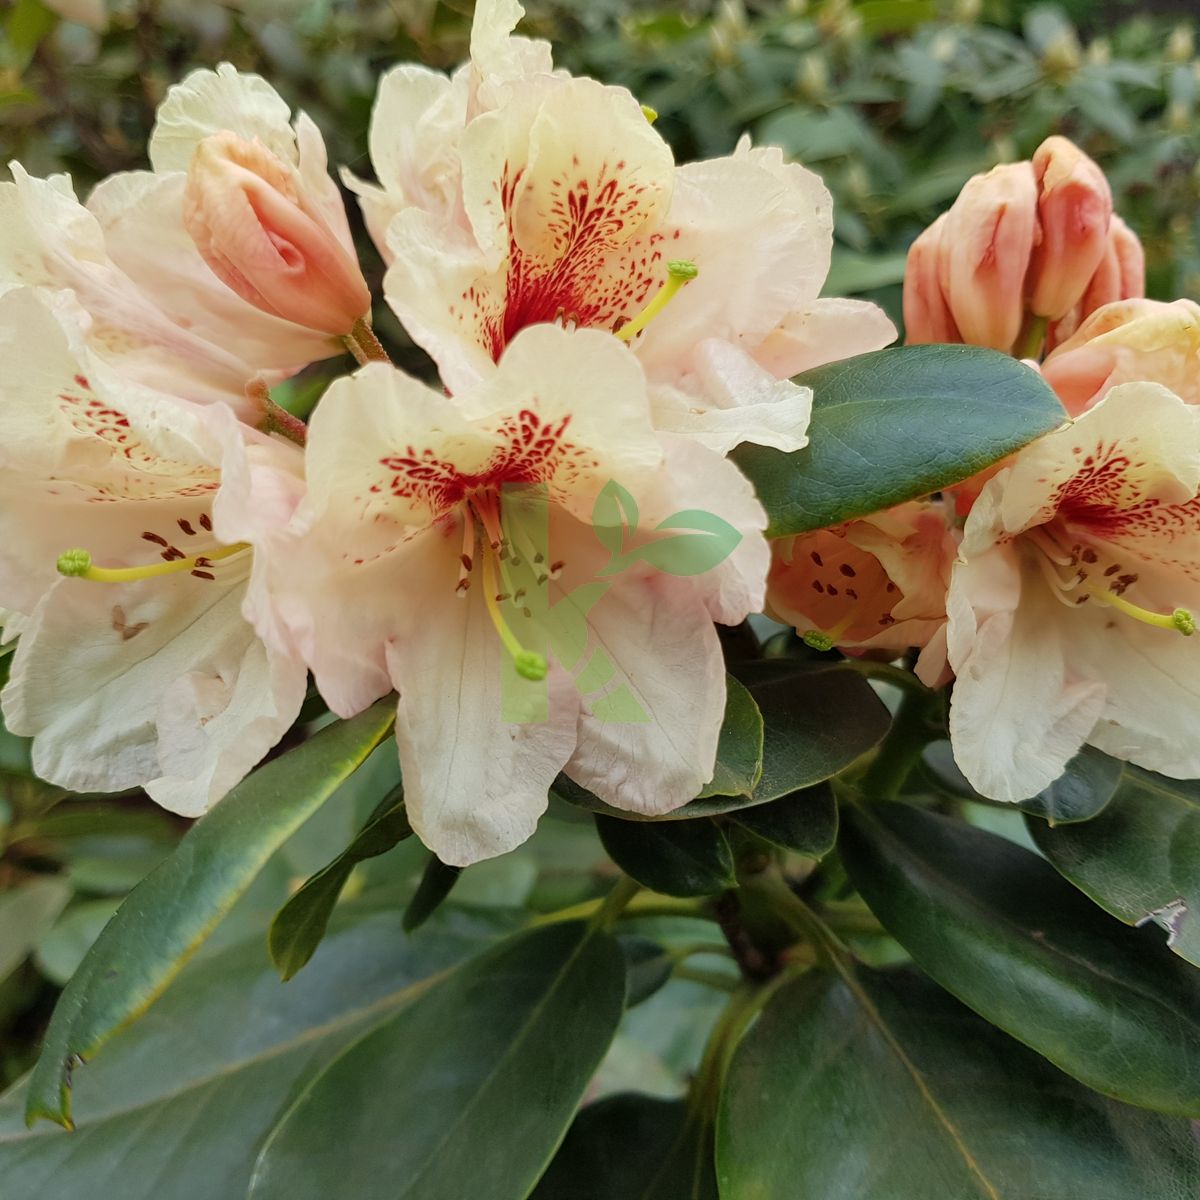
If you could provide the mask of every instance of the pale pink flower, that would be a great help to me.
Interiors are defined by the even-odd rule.
[[[1170,777],[1200,776],[1200,744],[1195,735],[1200,709],[1200,639],[1190,637],[1200,602],[1200,411],[1156,383],[1120,384],[1070,426],[1042,438],[1020,453],[986,485],[968,516],[948,598],[948,660],[956,675],[950,723],[956,761],[975,788],[990,798],[1013,801],[1032,796],[1052,782],[1084,743]]]
[[[746,480],[725,458],[697,442],[654,431],[644,370],[633,355],[607,334],[542,325],[518,333],[483,380],[448,397],[384,365],[372,365],[333,385],[312,418],[307,449],[308,489],[287,540],[270,544],[268,585],[257,595],[259,626],[306,659],[330,708],[346,717],[394,689],[400,691],[397,732],[409,814],[421,838],[447,863],[463,864],[505,852],[530,836],[560,770],[614,806],[649,814],[662,814],[691,800],[712,775],[724,704],[724,665],[712,621],[735,623],[760,606],[769,557],[763,512]],[[602,575],[609,553],[590,523],[597,498],[611,480],[639,507],[642,530],[681,510],[705,509],[735,530],[736,549],[722,563],[695,575],[672,575],[638,559],[616,574]],[[544,553],[512,491],[537,485],[548,498],[548,547]],[[517,721],[504,705],[506,695],[529,708],[530,720]],[[611,719],[618,703],[631,703],[640,716]],[[538,581],[548,590],[549,608],[537,606]],[[574,620],[577,637],[555,637]]]
[[[0,600],[6,632],[21,634],[2,702],[8,729],[33,739],[33,765],[42,778],[78,791],[113,791],[142,786],[163,806],[190,817],[202,813],[253,767],[295,720],[307,686],[304,664],[267,648],[242,615],[254,543],[287,521],[302,490],[300,450],[247,428],[224,405],[197,406],[166,397],[124,377],[84,342],[67,298],[17,288],[0,297],[0,341],[7,367],[0,381]]]

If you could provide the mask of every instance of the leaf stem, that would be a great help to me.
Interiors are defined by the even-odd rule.
[[[588,922],[593,928],[605,930],[610,929],[625,908],[641,889],[641,885],[628,875],[622,875],[608,894],[603,899]]]
[[[863,795],[875,799],[889,799],[896,795],[911,771],[920,759],[925,746],[936,738],[929,724],[929,717],[938,694],[923,688],[922,693],[906,692],[897,710],[891,727],[858,785]]]

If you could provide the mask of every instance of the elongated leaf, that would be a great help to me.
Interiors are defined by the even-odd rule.
[[[325,933],[331,915],[344,887],[355,867],[362,862],[385,853],[413,833],[405,811],[402,788],[396,788],[377,808],[371,818],[346,849],[321,870],[308,879],[278,912],[269,930],[268,945],[272,959],[285,981],[293,977],[310,959]]]
[[[552,1164],[534,1192],[530,1200],[718,1200],[713,1162],[712,1132],[697,1121],[689,1119],[684,1101],[661,1099],[634,1093],[621,1093],[588,1106],[578,1115]]]
[[[76,1081],[76,1129],[71,1133],[40,1123],[32,1132],[23,1125],[24,1087],[0,1098],[0,1192],[6,1200],[234,1200],[245,1196],[261,1144],[302,1087],[339,1050],[416,997],[432,978],[489,947],[513,925],[500,915],[445,913],[418,937],[406,938],[398,932],[397,896],[381,894],[352,901],[338,909],[312,969],[286,985],[280,982],[263,951],[261,931],[246,941],[189,963],[148,1016],[118,1033]]]
[[[711,787],[696,800],[664,816],[651,819],[610,807],[564,776],[555,782],[554,792],[567,801],[590,810],[632,821],[688,819],[727,813],[771,802],[829,779],[870,750],[882,739],[890,724],[889,712],[869,685],[860,675],[822,661],[774,659],[739,663],[735,670],[759,709],[763,723],[762,766],[755,786],[736,795],[709,794]]]
[[[662,894],[685,897],[712,895],[735,885],[736,879],[732,852],[724,832],[710,819],[685,822],[633,822],[596,814],[596,826],[605,849],[616,864],[644,886]]]
[[[836,799],[829,784],[823,783],[765,805],[754,806],[732,813],[732,820],[776,846],[818,859],[824,857],[836,844],[838,824],[838,812]]]
[[[428,859],[416,891],[406,909],[402,921],[403,928],[408,932],[416,930],[434,913],[447,898],[459,879],[462,868],[443,863],[432,853]]]
[[[90,950],[56,1007],[29,1090],[27,1118],[46,1117],[69,1127],[71,1120],[70,1086],[73,1067],[90,1057],[112,1034],[148,1008],[256,876],[271,854],[350,776],[388,732],[394,718],[394,703],[385,699],[354,719],[329,726],[294,750],[265,765],[240,784],[188,832],[173,854],[138,885]]]
[[[53,875],[38,879],[32,879],[0,895],[0,980],[4,979],[21,964],[42,937],[51,927],[71,898],[71,889],[65,880]]]
[[[763,719],[756,702],[744,685],[732,676],[727,676],[726,708],[719,741],[716,769],[712,780],[700,791],[700,799],[712,796],[735,796],[752,791],[761,776],[763,755]]]
[[[1129,1108],[1089,1091],[979,1018],[916,973],[855,970],[849,983],[828,972],[813,972],[782,988],[769,1002],[734,1054],[718,1118],[717,1159],[722,1196],[742,1200],[934,1200],[1189,1200],[1200,1187],[1200,1151],[1187,1122]]]
[[[465,966],[344,1051],[304,1090],[262,1150],[249,1193],[250,1200],[323,1200],[330,1196],[352,1196],[357,1200],[456,1200],[476,1196],[497,1200],[525,1200],[563,1136],[586,1085],[615,1033],[624,1005],[624,963],[613,939],[580,924],[563,923],[524,934]]]
[[[1200,1115],[1200,976],[1172,955],[1155,932],[1125,928],[1093,905],[1039,857],[995,835],[902,804],[880,804],[844,811],[840,851],[854,883],[889,932],[936,981],[982,1015],[1094,1089],[1136,1105],[1171,1113]]]
[[[1034,819],[1027,822],[1038,847],[1062,874],[1113,915],[1134,926],[1153,921],[1167,929],[1170,948],[1191,963],[1200,964],[1200,782],[1168,779],[1127,765],[1112,802],[1088,823],[1052,828]]]
[[[1035,371],[1010,357],[975,346],[903,346],[837,362],[797,376],[796,382],[813,388],[814,400],[809,446],[792,454],[748,443],[736,449],[733,458],[754,486],[769,516],[768,537],[779,537],[838,524],[938,490],[965,479],[1062,424],[1066,418],[1056,396]]]
[[[1017,805],[1024,811],[1043,818],[1053,826],[1088,821],[1100,813],[1113,797],[1122,778],[1122,763],[1089,746],[1085,746],[1069,763],[1063,774],[1038,795]]]

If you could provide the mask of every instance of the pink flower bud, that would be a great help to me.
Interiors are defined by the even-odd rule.
[[[207,264],[222,281],[256,307],[302,326],[335,336],[345,336],[370,307],[370,294],[354,256],[327,225],[318,206],[307,197],[299,172],[255,140],[251,142],[227,131],[206,138],[196,147],[188,173],[183,216],[186,228]]]
[[[943,214],[912,243],[908,253],[903,292],[903,305],[906,339],[909,344],[944,343],[959,343],[963,340],[957,327],[942,288],[940,277],[940,241],[948,215]]]
[[[1036,151],[1032,161],[1038,187],[1037,209],[1041,235],[1034,251],[1028,277],[1029,307],[1032,314],[1052,320],[1062,319],[1083,296],[1104,257],[1112,214],[1112,197],[1108,182],[1097,164],[1070,141],[1060,136],[1051,136]]]
[[[1024,314],[1024,281],[1037,230],[1037,191],[1033,168],[1029,162],[1002,165],[969,180],[948,213],[939,241],[939,275],[950,312],[964,342],[1009,352],[1021,331]]]
[[[1161,383],[1189,403],[1200,403],[1200,305],[1187,299],[1166,303],[1143,299],[1126,299],[1105,305],[1084,319],[1078,330],[1047,357],[1041,370],[1072,417],[1083,413],[1119,383],[1146,381]]]

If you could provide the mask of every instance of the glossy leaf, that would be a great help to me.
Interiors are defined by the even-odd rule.
[[[711,819],[680,822],[634,822],[596,814],[596,826],[605,849],[619,867],[645,887],[666,895],[685,897],[710,895],[734,886],[736,879],[733,855],[724,832]]]
[[[1114,798],[1097,817],[1085,824],[1050,828],[1038,821],[1028,821],[1035,842],[1058,871],[1109,912],[1131,925],[1155,922],[1167,929],[1169,945],[1178,955],[1200,966],[1200,782],[1168,779],[1127,765]]]
[[[458,1200],[485,1195],[490,1200],[521,1200],[528,1195],[567,1128],[583,1091],[614,1035],[624,1007],[624,962],[613,939],[582,924],[563,922],[521,935],[461,968],[347,1048],[297,1096],[290,1111],[263,1147],[249,1193],[250,1200],[318,1200],[334,1195],[364,1200]]]
[[[685,1102],[623,1092],[588,1106],[580,1112],[531,1200],[718,1200],[713,1161],[712,1133],[700,1123],[689,1119]]]
[[[890,717],[884,704],[862,676],[831,663],[784,659],[739,662],[736,671],[761,713],[763,724],[762,768],[755,786],[736,795],[705,794],[681,808],[652,820],[670,821],[717,815],[771,802],[831,778],[875,746],[889,729]],[[571,803],[629,821],[645,821],[650,818],[612,808],[564,776],[555,782],[554,793]]]
[[[1089,746],[1085,746],[1068,764],[1063,774],[1038,795],[1017,805],[1024,811],[1045,819],[1052,826],[1089,821],[1102,811],[1115,794],[1122,777],[1122,763]]]
[[[459,879],[462,868],[443,863],[432,853],[427,861],[416,891],[406,908],[402,921],[403,928],[408,932],[415,931],[434,913],[447,898]]]
[[[1110,1101],[1075,1083],[1041,1058],[983,1021],[916,972],[855,969],[848,981],[828,972],[811,972],[775,993],[734,1054],[718,1117],[717,1160],[722,1196],[734,1200],[934,1200],[1189,1200],[1200,1187],[1200,1150],[1187,1121],[1151,1114]]]
[[[1039,857],[1002,838],[962,823],[900,804],[876,804],[844,811],[840,852],[856,887],[886,928],[929,975],[979,1013],[1094,1089],[1137,1105],[1172,1113],[1200,1115],[1200,976],[1171,954],[1154,931],[1127,929],[1094,906]]]
[[[779,537],[834,525],[936,491],[963,480],[1064,423],[1065,417],[1058,399],[1036,372],[1006,355],[976,347],[932,345],[898,347],[829,364],[799,376],[795,381],[813,389],[814,401],[808,446],[791,454],[751,443],[740,446],[732,457],[752,483],[769,516],[768,537]]]
[[[285,986],[264,954],[261,931],[242,943],[198,958],[188,965],[150,1013],[115,1036],[76,1081],[74,1132],[42,1124],[29,1131],[24,1126],[25,1089],[19,1086],[0,1100],[0,1192],[6,1200],[232,1200],[244,1197],[261,1144],[303,1086],[338,1051],[408,1003],[437,975],[491,946],[512,924],[498,915],[444,913],[421,935],[409,939],[399,934],[395,896],[382,894],[341,905],[310,969]]]
[[[726,708],[719,739],[716,768],[713,778],[700,792],[701,799],[712,796],[736,796],[752,791],[758,782],[762,769],[764,732],[762,716],[754,699],[742,683],[731,675],[727,679]]]
[[[119,1029],[147,1009],[257,875],[272,853],[351,775],[389,731],[394,717],[394,702],[385,699],[353,719],[326,727],[300,746],[263,766],[240,784],[187,833],[173,854],[138,885],[89,951],[56,1007],[29,1090],[28,1119],[46,1117],[67,1126],[71,1120],[70,1086],[73,1068],[88,1058]]]
[[[730,817],[733,821],[778,847],[818,859],[824,857],[836,844],[838,825],[838,807],[832,788],[828,783],[822,783],[765,805],[755,806],[734,812]]]
[[[268,946],[272,959],[285,981],[293,977],[310,959],[325,933],[331,915],[350,875],[359,863],[386,853],[412,834],[405,810],[402,789],[397,788],[380,804],[371,818],[346,849],[321,870],[309,878],[277,913],[268,932]]]

